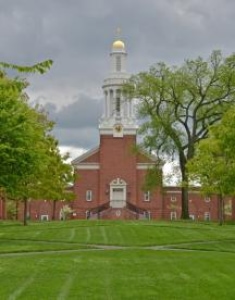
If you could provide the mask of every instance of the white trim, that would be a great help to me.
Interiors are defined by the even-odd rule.
[[[210,221],[211,220],[211,216],[210,212],[204,212],[204,220],[206,221]]]
[[[136,169],[141,170],[146,170],[150,168],[152,168],[156,165],[153,163],[137,163]]]
[[[146,191],[145,193],[144,191],[144,197],[143,201],[148,202],[150,202],[151,195],[150,191]]]
[[[177,220],[177,212],[175,211],[171,211],[170,214],[170,220]]]
[[[96,170],[100,169],[100,164],[98,163],[81,163],[77,165],[76,164],[75,169],[80,170]]]
[[[43,221],[49,221],[49,215],[47,214],[41,214],[40,216],[40,220]]]
[[[189,214],[189,218],[194,221],[195,219],[195,214]]]
[[[137,128],[125,128],[125,124],[123,124],[124,128],[123,129],[123,135],[136,135],[137,133]],[[113,127],[107,128],[102,127],[104,128],[99,128],[100,135],[113,135]]]
[[[94,148],[90,150],[89,150],[83,154],[79,156],[73,160],[72,160],[71,164],[75,166],[92,155],[98,152],[99,151],[99,147],[95,147],[97,148]]]
[[[163,191],[165,188],[165,193],[174,195],[175,194],[181,194],[181,190],[177,191],[178,190],[167,190],[166,191],[167,187],[163,187]],[[189,189],[188,193],[191,194],[200,194],[200,191],[190,191]]]
[[[93,194],[92,190],[86,190],[86,201],[92,201],[93,199]]]

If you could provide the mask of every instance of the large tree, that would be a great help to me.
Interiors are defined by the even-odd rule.
[[[195,150],[195,146],[200,140],[205,139],[208,135],[208,127],[218,122],[221,118],[223,114],[235,101],[235,54],[224,59],[219,51],[214,51],[206,62],[200,57],[194,60],[186,60],[182,66],[176,66],[170,67],[163,63],[158,63],[157,65],[150,68],[149,72],[142,72],[132,77],[124,89],[131,97],[139,99],[138,110],[140,115],[143,119],[142,133],[144,134],[144,146],[155,152],[162,159],[167,156],[172,156],[178,160],[181,173],[182,203],[182,218],[189,218],[188,203],[188,175],[186,167],[187,161],[194,157]]]
[[[219,209],[220,213],[219,214],[220,225],[222,225],[224,215],[223,211],[224,207],[224,198],[227,196],[235,196],[235,155],[234,151],[235,147],[235,108],[233,108],[225,113],[220,124],[215,125],[210,128],[208,138],[200,142],[196,149],[196,151],[193,159],[188,162],[187,166],[192,184],[200,184],[202,192],[208,195],[217,194],[220,204]]]
[[[33,168],[33,164],[31,164],[31,160],[33,160],[33,155],[30,155],[27,149],[37,140],[39,135],[44,131],[42,130],[51,128],[52,123],[48,122],[43,129],[39,122],[39,115],[36,110],[29,106],[27,96],[24,91],[28,84],[25,79],[20,77],[10,78],[6,75],[5,68],[10,67],[20,72],[34,72],[37,70],[42,73],[51,66],[51,60],[47,63],[43,63],[30,67],[20,67],[4,63],[0,63],[0,160],[1,164],[0,173],[0,188],[7,190],[13,189],[22,176],[32,172]],[[41,66],[39,71],[37,66]],[[35,129],[39,129],[36,132]]]
[[[54,123],[49,120],[47,115],[39,106],[31,107],[28,102],[28,98],[24,91],[27,84],[25,80],[19,77],[9,78],[6,74],[3,68],[10,67],[18,71],[31,72],[38,72],[42,73],[51,66],[51,60],[31,67],[21,67],[0,63],[0,160],[1,164],[0,173],[0,188],[2,193],[8,197],[17,201],[24,201],[24,223],[26,226],[27,208],[28,199],[53,199],[57,200],[66,198],[65,188],[68,182],[71,182],[72,172],[71,166],[64,162],[64,158],[59,154],[58,143],[51,133]]]

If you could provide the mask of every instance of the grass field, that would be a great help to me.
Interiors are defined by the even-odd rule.
[[[235,299],[235,225],[220,226],[209,223],[205,224],[185,222],[146,222],[76,221],[63,222],[31,223],[26,227],[16,223],[0,223],[0,300],[26,299],[55,300],[70,299],[114,300],[121,299],[167,299]]]

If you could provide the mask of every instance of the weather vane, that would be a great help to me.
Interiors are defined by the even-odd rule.
[[[121,37],[121,29],[119,26],[116,30],[116,37],[119,38]]]

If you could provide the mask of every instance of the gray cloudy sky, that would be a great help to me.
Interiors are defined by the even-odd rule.
[[[185,58],[194,58],[198,56],[208,57],[213,49],[221,49],[225,56],[235,51],[235,0],[94,0],[0,0],[0,34],[1,38],[0,61],[21,64],[31,64],[51,58],[54,62],[52,69],[45,75],[33,75],[29,77],[30,85],[28,92],[32,101],[43,103],[51,113],[52,118],[57,122],[55,133],[60,142],[61,146],[67,149],[78,148],[90,148],[98,145],[98,132],[97,128],[98,120],[102,110],[102,94],[101,85],[108,72],[110,47],[115,37],[116,27],[122,27],[122,37],[125,42],[128,53],[128,69],[130,73],[136,73],[147,69],[153,64],[159,61],[164,61],[170,64],[181,64]]]

